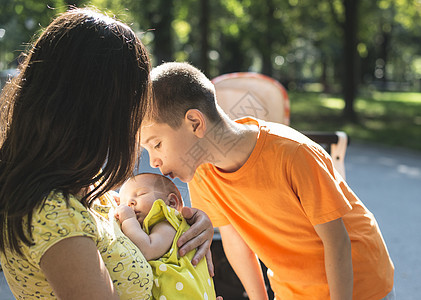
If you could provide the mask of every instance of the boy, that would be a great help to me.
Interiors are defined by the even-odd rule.
[[[178,257],[177,240],[189,227],[185,220],[180,214],[183,204],[180,192],[171,180],[159,174],[143,173],[131,178],[123,184],[120,190],[119,197],[120,204],[116,211],[116,216],[120,221],[123,233],[139,248],[151,266],[154,274],[154,282],[152,293],[154,299],[215,299],[215,293],[213,285],[213,281],[209,275],[205,258],[195,267],[190,263],[195,251],[192,251],[183,257]]]
[[[330,156],[317,144],[293,129],[283,125],[250,118],[231,120],[216,104],[214,86],[200,71],[186,63],[166,63],[154,69],[151,74],[155,96],[153,106],[141,128],[141,144],[149,151],[151,167],[159,167],[162,173],[189,183],[192,205],[205,211],[220,231],[226,256],[243,284],[250,299],[268,299],[256,254],[269,269],[269,279],[276,296],[282,299],[382,299],[392,292],[394,267],[374,217],[351,190],[333,166]]]

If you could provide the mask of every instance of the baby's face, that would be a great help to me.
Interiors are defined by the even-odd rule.
[[[153,204],[157,199],[162,199],[168,206],[167,199],[167,193],[160,191],[155,190],[154,185],[156,179],[152,176],[146,175],[142,175],[142,176],[130,179],[124,186],[120,191],[120,204],[128,205],[135,211],[136,217],[140,224],[142,224],[145,218],[151,209]]]

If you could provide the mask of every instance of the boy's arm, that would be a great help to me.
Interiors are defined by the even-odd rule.
[[[214,271],[211,257],[210,248],[214,232],[213,226],[209,218],[206,213],[196,208],[186,207],[182,207],[182,214],[183,216],[191,227],[181,235],[177,242],[179,249],[179,255],[182,257],[194,249],[198,249],[197,250],[192,260],[192,264],[195,266],[199,263],[202,258],[206,256],[210,275],[213,277]]]
[[[219,227],[222,239],[224,251],[228,260],[242,283],[248,295],[249,299],[253,300],[268,299],[267,291],[265,285],[262,270],[259,261],[255,254],[244,241],[232,225],[227,225],[225,226]]]
[[[327,223],[316,225],[314,227],[317,233],[323,242],[325,255],[325,267],[330,293],[331,300],[340,299],[352,299],[353,287],[353,274],[351,250],[351,243],[346,229],[341,218]]]
[[[153,227],[149,235],[144,232],[139,223],[133,211],[130,207],[126,207],[133,212],[133,216],[124,219],[120,218],[123,233],[140,249],[146,260],[151,260],[156,259],[164,255],[170,248],[176,233],[176,231],[169,222],[165,221],[157,224]],[[118,218],[123,209],[128,210],[123,206],[119,206],[116,215]]]

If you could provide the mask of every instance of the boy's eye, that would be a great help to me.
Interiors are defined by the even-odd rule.
[[[154,146],[154,149],[156,149],[160,148],[161,144],[161,142],[160,142]]]

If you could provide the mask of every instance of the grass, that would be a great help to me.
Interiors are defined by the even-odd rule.
[[[344,105],[343,99],[334,95],[312,92],[289,92],[289,96],[291,105],[291,126],[299,130],[328,131],[332,131],[341,130],[346,132],[352,140],[368,141],[374,143],[401,147],[421,151],[421,93],[397,92],[375,92],[366,92],[358,97],[355,101],[355,109],[359,119],[355,122],[346,122],[342,116],[342,112]]]

